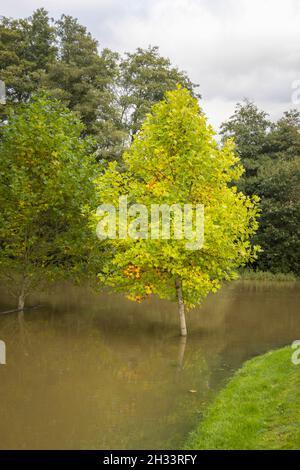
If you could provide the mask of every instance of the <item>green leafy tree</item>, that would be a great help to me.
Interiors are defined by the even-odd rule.
[[[276,123],[272,125],[271,130],[268,135],[266,141],[266,151],[272,160],[282,158],[285,160],[292,159],[300,156],[300,112],[293,109],[284,113],[283,117],[279,119]]]
[[[204,244],[201,250],[187,249],[186,240],[177,238],[173,229],[170,239],[145,237],[157,224],[151,219],[149,225],[140,227],[140,237],[127,237],[104,240],[111,256],[107,258],[105,267],[99,277],[104,284],[127,294],[129,298],[139,301],[151,294],[178,301],[181,331],[181,335],[186,335],[185,306],[192,307],[200,302],[209,292],[218,290],[223,279],[229,280],[236,277],[236,268],[255,258],[258,247],[251,247],[250,240],[257,228],[257,197],[247,197],[229,183],[238,179],[244,171],[229,139],[220,150],[214,138],[214,133],[199,108],[197,99],[193,98],[188,91],[180,88],[167,92],[164,100],[153,106],[152,113],[148,115],[139,133],[135,136],[131,148],[124,156],[125,172],[118,172],[116,163],[111,163],[104,174],[97,179],[99,201],[118,206],[120,196],[127,195],[128,204],[143,204],[149,214],[154,204],[180,204],[205,205],[205,225]],[[129,214],[129,228],[140,224]],[[119,223],[118,230],[123,229]]]
[[[98,43],[76,19],[69,16],[64,15],[57,21],[50,19],[45,9],[37,9],[30,18],[14,20],[3,17],[0,23],[0,35],[1,39],[0,52],[1,68],[0,79],[5,82],[7,91],[7,106],[0,106],[3,121],[5,119],[9,108],[28,101],[32,95],[42,88],[50,91],[52,96],[59,99],[72,110],[76,112],[85,125],[84,133],[94,136],[97,147],[97,159],[102,160],[118,158],[123,148],[123,142],[127,137],[121,121],[121,110],[115,93],[118,68],[118,55],[107,49],[98,52]]]
[[[236,146],[236,151],[246,171],[238,186],[248,194],[254,194],[256,189],[256,179],[259,168],[263,165],[268,157],[266,156],[267,136],[271,126],[267,113],[258,109],[254,103],[246,99],[241,103],[237,103],[234,113],[228,120],[221,125],[221,133],[224,141],[228,138],[233,138]]]
[[[126,129],[131,137],[139,131],[142,122],[150,111],[153,104],[163,99],[165,92],[176,88],[177,84],[181,84],[196,96],[200,97],[195,90],[197,86],[191,82],[186,73],[179,70],[171,64],[170,59],[160,56],[158,47],[151,47],[150,45],[148,49],[137,48],[136,52],[132,53],[126,53],[125,57],[120,63],[120,84],[121,94],[120,103],[122,110],[123,121]]]
[[[13,104],[25,102],[29,99],[32,93],[36,91],[39,86],[43,76],[46,72],[49,64],[54,60],[56,52],[55,41],[55,30],[46,10],[42,8],[35,11],[32,16],[26,19],[13,19],[2,17],[0,21],[0,53],[1,71],[0,78],[6,83],[7,97],[8,104]]]
[[[24,37],[24,58],[32,64],[32,68],[37,70],[46,71],[49,65],[55,58],[57,52],[57,48],[55,42],[55,35],[54,20],[50,18],[48,13],[43,7],[33,12],[32,16],[24,20],[20,20],[20,23],[25,34]]]
[[[274,272],[292,272],[299,274],[299,232],[300,228],[299,205],[299,167],[298,163],[300,152],[300,114],[296,109],[284,113],[283,117],[273,124],[269,121],[265,112],[259,110],[253,103],[247,101],[237,105],[235,112],[227,122],[222,125],[222,133],[224,137],[233,137],[236,144],[236,150],[246,168],[246,172],[239,182],[239,187],[249,195],[256,194],[260,197],[262,213],[260,226],[255,237],[255,242],[262,246],[262,251],[251,267]]]
[[[165,91],[175,88],[178,83],[188,89],[196,96],[196,86],[191,82],[186,73],[179,70],[171,64],[170,60],[161,56],[156,46],[144,50],[140,48],[134,53],[128,53],[121,59],[118,54],[108,49],[100,50],[98,43],[78,20],[68,15],[62,15],[58,21],[54,21],[42,7],[33,13],[31,17],[23,19],[12,19],[3,17],[0,21],[0,56],[1,66],[0,79],[5,82],[7,90],[7,106],[0,106],[0,113],[4,121],[9,108],[28,101],[33,93],[41,89],[50,91],[52,96],[60,100],[80,117],[85,125],[85,134],[93,135],[96,146],[95,156],[98,161],[120,160],[124,149],[128,147],[133,135],[138,131],[143,120],[153,104],[162,99]]]
[[[294,158],[278,158],[265,165],[260,171],[257,187],[258,193],[261,198],[261,207],[262,213],[259,230],[255,238],[256,242],[260,244],[262,248],[262,252],[255,263],[256,268],[264,271],[281,272],[286,273],[293,272],[299,276],[300,272],[300,195],[300,161],[298,156]]]
[[[262,215],[260,228],[256,238],[263,249],[255,265],[258,269],[278,272],[300,274],[300,263],[299,259],[300,247],[300,158],[300,113],[296,109],[284,113],[283,117],[273,124],[266,140],[268,160],[258,173],[257,184],[257,193],[261,198]]]
[[[98,52],[98,43],[76,19],[70,16],[62,15],[61,19],[56,22],[56,38],[58,46],[58,52],[57,59],[49,68],[45,83],[48,88],[56,92],[56,97],[62,100],[72,110],[78,113],[85,125],[87,133],[97,134],[97,118],[108,118],[110,104],[112,99],[111,92],[111,85],[115,78],[117,67],[116,61],[118,56],[110,51],[105,49],[100,55]]]
[[[36,287],[46,281],[65,276],[74,278],[86,269],[93,242],[91,238],[87,215],[94,200],[94,189],[93,185],[94,169],[90,152],[90,141],[80,138],[83,128],[81,122],[67,109],[57,101],[44,97],[37,97],[25,105],[20,105],[16,112],[12,114],[4,126],[3,135],[0,145],[0,203],[1,207],[0,224],[0,273],[11,292],[17,299],[19,309],[23,309],[27,295]]]

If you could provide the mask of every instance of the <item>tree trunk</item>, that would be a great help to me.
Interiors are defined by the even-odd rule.
[[[25,305],[25,300],[24,295],[20,294],[19,298],[18,299],[18,310],[23,310]]]
[[[21,287],[21,290],[18,299],[18,310],[23,311],[25,304],[25,290],[24,281]]]
[[[184,359],[185,351],[186,346],[187,338],[186,336],[181,336],[179,346],[178,358],[177,365],[177,371],[181,371],[183,368]]]
[[[178,307],[180,324],[180,328],[181,336],[187,336],[187,332],[185,314],[185,309],[181,285],[181,280],[177,277],[175,283],[176,292],[178,303]]]

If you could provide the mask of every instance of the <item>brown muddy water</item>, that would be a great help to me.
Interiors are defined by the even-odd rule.
[[[0,365],[0,449],[173,449],[181,446],[189,433],[200,420],[207,405],[236,369],[246,360],[267,350],[289,344],[300,337],[300,283],[271,283],[239,282],[223,288],[218,294],[209,297],[201,307],[188,313],[189,334],[186,344],[179,338],[176,305],[154,299],[138,305],[117,296],[96,295],[87,290],[69,287],[57,288],[55,292],[30,301],[44,303],[42,308],[25,312],[24,322],[18,321],[17,313],[0,316],[0,339],[6,342],[6,365]],[[1,311],[9,306],[3,294]]]

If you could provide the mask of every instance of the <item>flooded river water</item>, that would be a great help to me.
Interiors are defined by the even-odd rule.
[[[189,335],[186,342],[178,337],[177,305],[153,299],[138,305],[117,296],[96,295],[82,288],[64,287],[30,302],[42,302],[42,308],[26,311],[24,321],[19,321],[17,314],[0,315],[0,339],[6,343],[6,365],[0,365],[0,449],[174,449],[182,445],[187,435],[201,419],[203,411],[226,381],[244,361],[267,350],[291,343],[300,337],[300,283],[239,282],[223,288],[218,294],[209,297],[201,307],[188,313]],[[8,306],[3,296],[3,310]]]

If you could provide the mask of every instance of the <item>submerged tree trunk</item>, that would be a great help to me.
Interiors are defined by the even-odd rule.
[[[25,304],[25,281],[23,280],[21,287],[20,293],[18,299],[18,310],[23,311]]]
[[[180,324],[180,328],[181,336],[187,336],[187,332],[185,314],[185,307],[182,292],[181,284],[181,280],[177,277],[175,283],[176,292],[178,303],[179,318]]]
[[[20,294],[19,298],[18,299],[18,310],[23,310],[25,305],[25,298],[23,294]]]
[[[185,351],[186,346],[187,338],[186,336],[181,336],[180,339],[178,355],[177,367],[177,371],[180,372],[183,368],[184,359]]]

